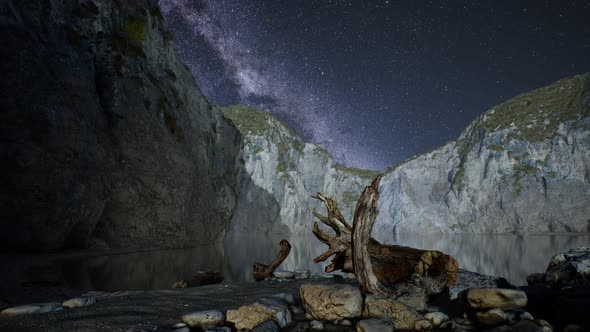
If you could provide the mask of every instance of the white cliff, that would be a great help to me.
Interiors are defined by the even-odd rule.
[[[243,152],[244,166],[241,177],[238,202],[229,232],[235,231],[237,235],[249,232],[293,233],[310,232],[314,218],[311,211],[316,208],[323,213],[321,204],[310,196],[318,192],[337,198],[344,217],[352,223],[352,213],[360,192],[379,173],[343,167],[334,163],[330,155],[320,146],[304,142],[295,132],[268,113],[252,108],[241,106],[223,108],[224,116],[233,122],[244,136],[244,147]]]
[[[380,187],[379,214],[374,231],[378,239],[387,240],[394,234],[414,232],[459,233],[504,233],[589,232],[590,226],[590,75],[586,74],[558,81],[551,85],[516,97],[483,113],[468,126],[458,139],[428,153],[421,155],[390,169],[383,177]]]
[[[457,140],[392,167],[384,173],[380,185],[379,213],[372,235],[380,241],[391,242],[395,235],[406,233],[499,233],[590,232],[590,73],[558,81],[551,85],[516,97],[481,114],[467,127]],[[347,220],[352,223],[352,213],[360,192],[379,173],[346,168],[336,165],[326,151],[318,145],[306,143],[294,132],[268,113],[241,106],[224,108],[224,116],[233,121],[244,137],[243,166],[237,207],[233,217],[230,232],[309,232],[313,223],[312,208],[321,208],[320,203],[309,196],[318,191],[337,199]]]

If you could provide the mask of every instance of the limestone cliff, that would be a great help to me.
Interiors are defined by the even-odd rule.
[[[1,81],[0,150],[2,155],[0,235],[0,246],[13,249],[52,250],[67,246],[80,247],[108,245],[112,247],[180,247],[213,242],[223,238],[235,205],[241,138],[237,130],[209,105],[195,84],[189,70],[178,60],[155,0],[112,1],[102,0],[58,1],[14,1],[0,2],[0,63]]]
[[[414,232],[479,233],[590,232],[590,73],[554,82],[550,85],[516,97],[481,114],[467,127],[457,140],[391,168],[384,176],[380,186],[379,215],[373,232],[380,240],[391,240],[394,233]]]
[[[241,106],[223,108],[224,115],[236,125],[244,137],[243,157],[245,162],[240,181],[239,197],[231,227],[234,234],[250,234],[254,232],[289,233],[310,232],[313,224],[312,208],[322,208],[321,204],[309,196],[318,192],[337,198],[345,218],[352,223],[352,213],[359,195],[364,188],[379,173],[368,171],[348,168],[335,164],[330,155],[320,146],[304,142],[295,132],[268,113],[252,108]]]

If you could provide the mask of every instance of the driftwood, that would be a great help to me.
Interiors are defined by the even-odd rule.
[[[362,193],[355,208],[354,221],[352,227],[346,222],[339,210],[335,200],[318,193],[313,197],[322,201],[327,209],[327,216],[322,215],[314,209],[313,214],[323,223],[335,230],[335,236],[330,236],[320,229],[317,220],[314,224],[313,233],[318,239],[329,246],[328,250],[313,260],[317,263],[323,261],[334,255],[330,263],[325,269],[326,273],[338,270],[345,272],[354,272],[362,290],[381,296],[394,296],[399,295],[401,289],[398,285],[409,282],[422,288],[429,294],[438,293],[454,283],[458,269],[458,265],[454,258],[436,250],[425,250],[402,246],[381,244],[370,236],[373,225],[378,212],[376,206],[379,195],[378,188],[380,177],[377,177]]]
[[[221,283],[225,279],[222,273],[218,271],[197,271],[191,280],[180,280],[176,282],[172,285],[172,288],[183,288],[200,286],[205,285]]]
[[[269,278],[273,276],[273,273],[278,266],[284,261],[289,254],[291,249],[291,245],[288,241],[284,239],[280,241],[280,250],[277,256],[270,265],[267,265],[260,263],[255,262],[253,266],[253,274],[256,281],[264,280],[265,278]]]

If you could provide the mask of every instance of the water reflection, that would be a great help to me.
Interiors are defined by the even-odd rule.
[[[67,287],[84,290],[103,290],[107,291],[128,290],[167,289],[174,281],[190,278],[195,271],[220,271],[225,275],[225,282],[252,281],[251,271],[253,261],[269,264],[277,254],[282,236],[255,235],[253,236],[231,236],[226,239],[225,243],[215,246],[88,257],[64,258],[54,259],[50,264],[45,260],[43,264],[29,264],[19,278],[20,282],[34,280],[45,280],[58,281]],[[436,249],[452,255],[458,260],[461,268],[490,275],[503,276],[516,285],[524,285],[529,274],[543,271],[552,255],[570,248],[590,245],[590,236],[556,235],[530,235],[526,236],[508,235],[404,235],[390,241],[398,244],[421,248]],[[309,236],[287,237],[292,246],[292,252],[279,269],[292,270],[300,268],[310,268],[314,273],[322,271],[327,263],[316,264],[311,261],[327,248],[310,234]]]
[[[440,250],[455,257],[459,263],[460,268],[484,274],[504,277],[514,285],[526,285],[526,276],[536,272],[544,272],[551,256],[574,247],[590,246],[590,235],[526,235],[522,236],[509,234],[475,235],[421,235],[409,234],[396,237],[390,241],[382,241],[386,243],[395,243],[414,247]]]

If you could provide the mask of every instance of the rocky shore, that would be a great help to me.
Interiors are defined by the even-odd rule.
[[[316,330],[339,331],[428,331],[584,331],[590,329],[590,319],[584,314],[590,304],[590,248],[576,248],[552,257],[545,274],[531,276],[529,287],[513,287],[503,278],[487,276],[463,270],[459,271],[456,284],[447,291],[427,299],[403,302],[361,294],[355,279],[325,274],[311,276],[308,270],[288,271],[277,271],[275,278],[256,283],[220,284],[185,289],[110,293],[96,292],[86,293],[63,302],[41,303],[6,308],[0,314],[0,331],[11,331],[219,331],[249,330],[254,331],[297,331]]]

